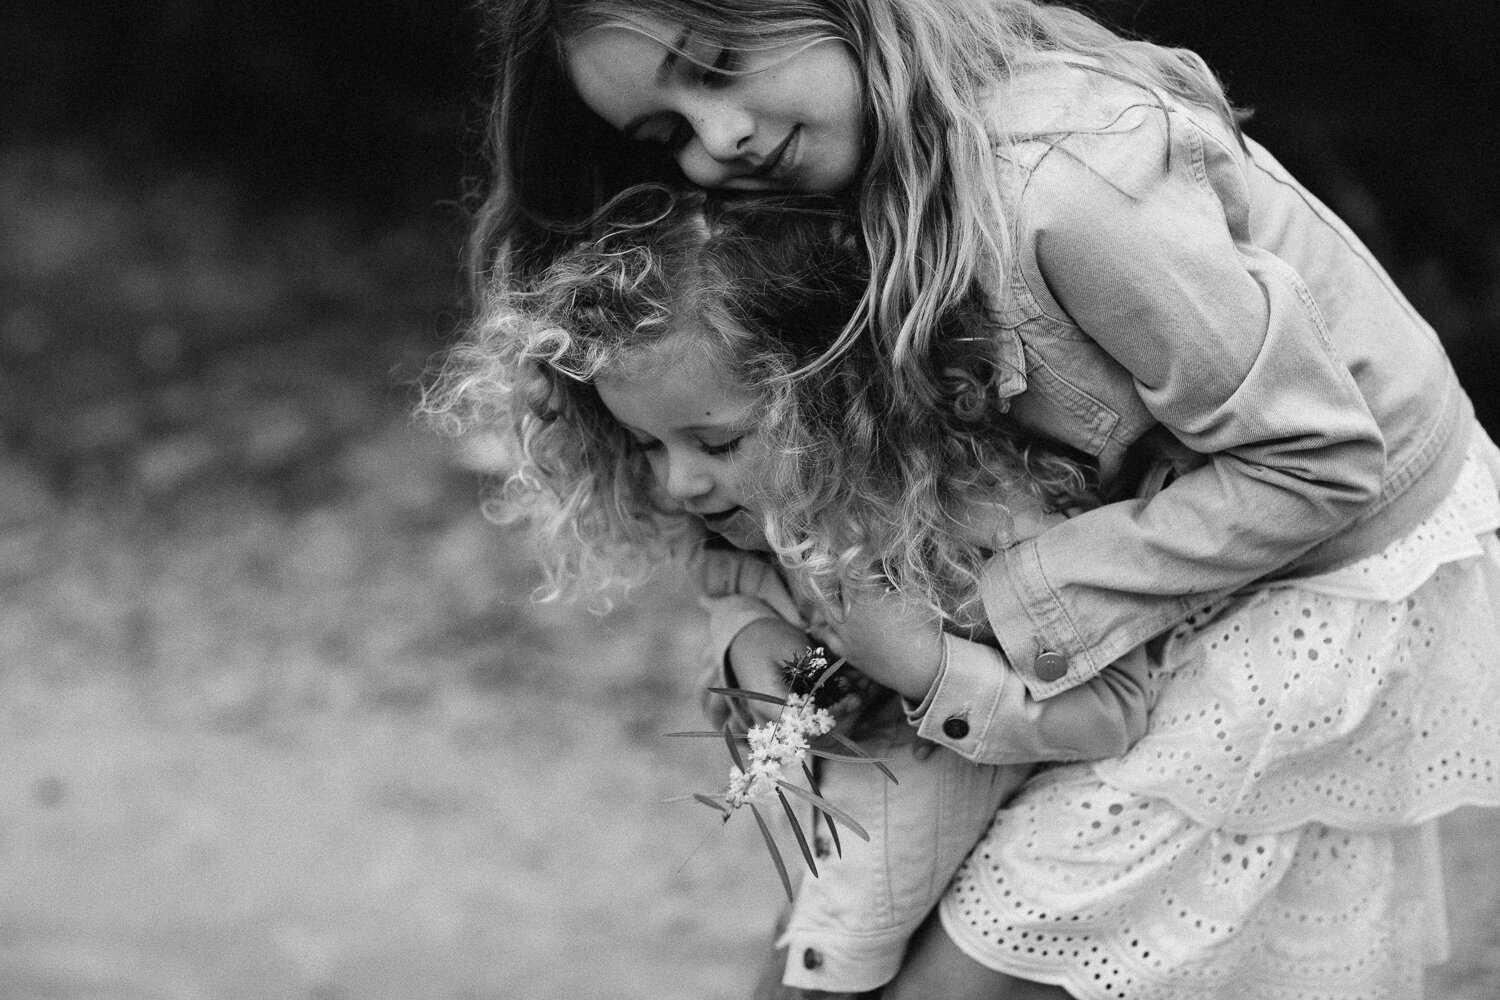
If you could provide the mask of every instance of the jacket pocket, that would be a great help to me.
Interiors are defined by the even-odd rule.
[[[1012,414],[1022,425],[1097,458],[1105,449],[1121,420],[1120,414],[1095,396],[1064,378],[1028,343],[1023,346],[1027,369],[1027,391],[1012,402]]]

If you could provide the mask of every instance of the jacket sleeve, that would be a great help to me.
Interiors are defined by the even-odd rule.
[[[1180,112],[1146,106],[1124,130],[1068,137],[1043,158],[1021,200],[1023,273],[1044,310],[1074,324],[1122,366],[1152,417],[1206,461],[1153,496],[1114,503],[1084,513],[997,554],[987,568],[980,592],[1000,646],[1031,695],[1042,699],[1092,679],[1144,641],[1182,620],[1195,608],[1279,568],[1352,522],[1379,492],[1386,458],[1382,435],[1346,364],[1340,359],[1306,283],[1292,268],[1252,240],[1246,166],[1238,146]]]
[[[806,622],[792,593],[777,568],[768,560],[751,553],[734,550],[706,549],[697,552],[689,563],[688,572],[697,592],[699,605],[709,614],[708,640],[704,655],[708,685],[727,686],[731,680],[728,674],[728,650],[735,636],[751,622],[763,619],[781,619],[805,628]]]
[[[1144,735],[1149,713],[1146,647],[1138,647],[1082,683],[1041,701],[1032,696],[1001,650],[945,634],[943,663],[925,701],[916,707],[908,706],[908,717],[920,737],[942,745],[980,764],[1024,764],[1050,761],[1095,760],[1121,755]]]

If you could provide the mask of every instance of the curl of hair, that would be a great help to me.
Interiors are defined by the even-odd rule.
[[[585,227],[586,237],[525,286],[492,285],[479,319],[427,390],[425,412],[449,430],[489,429],[507,434],[520,461],[491,499],[492,517],[530,524],[547,569],[547,594],[586,591],[636,577],[666,556],[687,522],[656,498],[645,459],[600,403],[592,382],[620,366],[672,363],[686,350],[703,351],[720,372],[760,400],[757,431],[769,462],[754,507],[765,511],[767,536],[777,553],[823,599],[834,604],[850,586],[882,579],[950,619],[978,623],[977,582],[990,550],[961,529],[975,505],[994,506],[1026,494],[1059,509],[1094,501],[1089,463],[1024,432],[1007,419],[995,389],[1000,373],[976,303],[966,300],[944,317],[933,355],[936,402],[920,409],[901,404],[901,387],[887,376],[875,336],[865,331],[824,365],[813,365],[841,335],[868,285],[869,261],[852,204],[836,198],[812,196],[731,197],[645,187],[627,190]]]
[[[942,393],[930,360],[941,316],[984,288],[991,295],[1006,287],[1013,262],[1011,198],[994,163],[1013,141],[1038,135],[1013,136],[990,117],[991,107],[1005,105],[1005,88],[1019,70],[1042,59],[1059,58],[1082,69],[1093,70],[1208,109],[1238,133],[1237,117],[1214,74],[1195,53],[1123,37],[1076,9],[1032,0],[829,0],[849,18],[844,30],[863,68],[872,143],[860,194],[866,236],[874,266],[865,308],[908,405],[932,406]]]
[[[976,288],[1003,289],[1013,263],[1007,196],[993,162],[1014,138],[997,129],[988,112],[1017,70],[1041,58],[1059,58],[1208,109],[1238,131],[1238,119],[1215,75],[1195,53],[1124,37],[1075,9],[1035,0],[491,0],[495,65],[499,66],[488,132],[494,180],[473,232],[470,257],[474,275],[494,277],[502,261],[522,272],[550,258],[568,224],[637,179],[680,180],[676,166],[661,147],[626,141],[582,106],[561,67],[562,41],[602,25],[635,25],[642,16],[690,26],[729,47],[747,49],[832,37],[849,46],[865,81],[866,166],[858,191],[865,238],[873,261],[868,288],[834,348],[841,349],[867,324],[879,331],[878,347],[902,389],[897,404],[931,408],[942,395],[930,358],[940,317],[974,296]]]
[[[967,628],[986,621],[977,590],[986,563],[1006,538],[976,536],[968,526],[979,509],[1002,515],[1005,508],[1068,510],[1098,504],[1096,469],[1088,460],[1022,429],[1006,416],[995,389],[1000,374],[991,339],[979,334],[979,312],[972,303],[963,303],[943,319],[935,353],[936,405],[919,409],[906,404],[899,385],[881,373],[879,346],[867,331],[824,364],[802,367],[788,375],[777,411],[761,425],[773,458],[765,489],[774,502],[766,505],[766,536],[781,559],[827,604],[837,606],[851,587],[894,584],[907,599]],[[823,329],[826,338],[838,337],[838,326]],[[806,361],[793,354],[783,364]]]
[[[686,276],[696,259],[694,227],[666,225],[691,210],[659,186],[627,191],[573,234],[584,239],[529,282],[491,282],[483,287],[477,312],[462,341],[450,348],[424,385],[418,412],[440,431],[454,436],[482,432],[499,438],[511,464],[488,487],[484,509],[491,521],[524,527],[536,541],[544,579],[536,597],[588,596],[607,609],[610,592],[643,579],[681,540],[688,521],[661,502],[639,449],[602,404],[592,383],[602,372],[663,342],[690,306],[675,300],[668,276]]]

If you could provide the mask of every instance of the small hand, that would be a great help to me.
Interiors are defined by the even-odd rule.
[[[942,632],[937,614],[907,603],[899,594],[868,588],[855,594],[845,615],[815,621],[811,630],[835,655],[845,657],[868,677],[914,701],[919,701],[926,695],[943,661]]]
[[[779,696],[787,694],[787,685],[781,670],[783,664],[792,662],[812,642],[803,630],[781,619],[766,618],[754,621],[740,630],[730,645],[728,655],[735,685],[743,689]],[[741,702],[755,721],[770,721],[778,717],[779,709],[769,703],[754,701]]]

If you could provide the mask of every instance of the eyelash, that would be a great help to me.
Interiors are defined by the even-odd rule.
[[[738,55],[732,49],[722,48],[713,62],[708,66],[699,68],[698,79],[700,84],[711,89],[716,89],[727,85],[734,79],[730,74],[737,67]],[[670,151],[674,153],[686,146],[693,136],[693,130],[684,119],[676,118],[662,143]]]
[[[744,439],[743,435],[723,444],[710,446],[706,444],[702,445],[704,453],[710,456],[719,456],[728,454],[736,450]]]
[[[703,453],[712,457],[717,457],[729,454],[737,449],[744,439],[742,435],[722,444],[716,445],[700,444]],[[632,447],[643,454],[647,454],[661,448],[661,442],[654,440],[646,442],[632,439]]]
[[[697,82],[705,87],[712,88],[723,87],[733,80],[732,71],[739,63],[739,54],[729,48],[720,48],[713,61],[706,66],[697,66]],[[662,145],[674,154],[693,139],[693,129],[681,118],[675,118],[664,136],[660,140]]]
[[[647,454],[662,447],[661,442],[655,440],[647,441],[642,441],[632,437],[628,441],[628,450],[642,454]]]
[[[737,64],[737,54],[729,48],[723,48],[710,66],[701,70],[700,81],[704,86],[717,87],[725,85],[732,79],[731,74]]]

